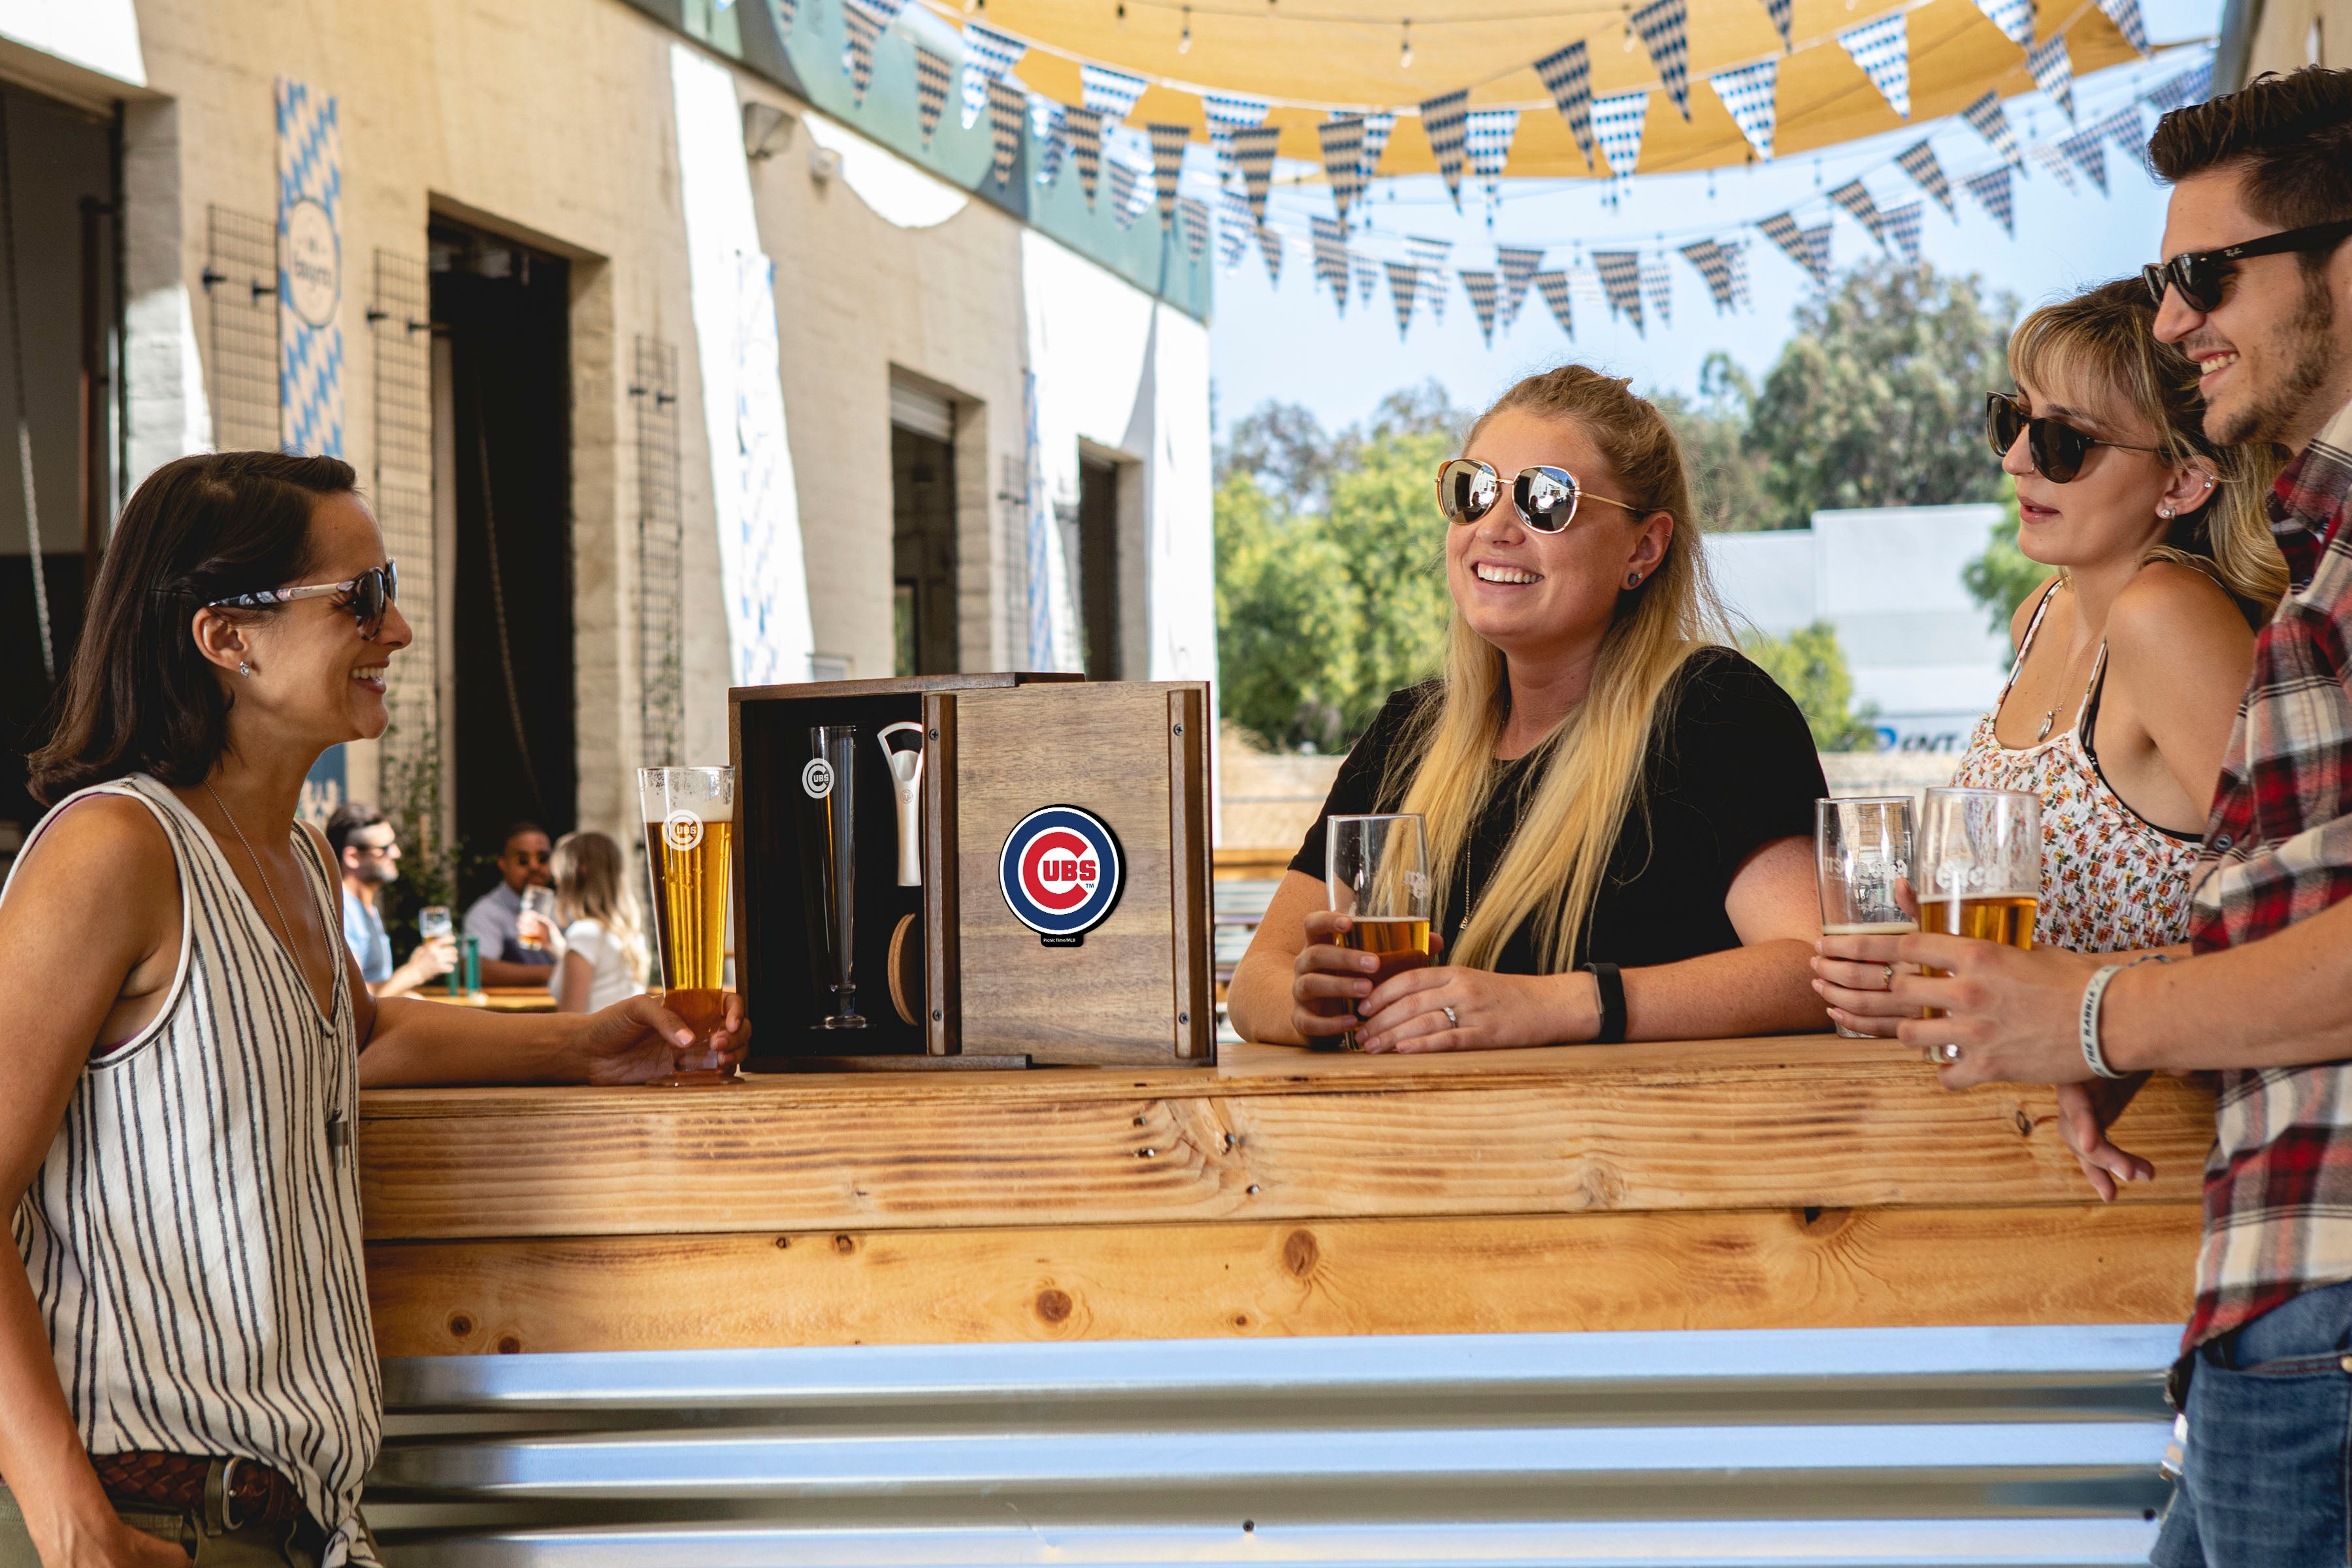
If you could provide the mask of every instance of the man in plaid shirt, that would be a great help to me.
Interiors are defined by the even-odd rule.
[[[2147,270],[2161,300],[2156,331],[2199,363],[2207,437],[2219,444],[2273,441],[2294,454],[2270,501],[2273,531],[2291,570],[2291,589],[2258,637],[2254,671],[2222,765],[2185,950],[2133,956],[2026,952],[1942,936],[1905,938],[1902,958],[1947,971],[1950,978],[1897,977],[1895,996],[1948,1013],[1902,1026],[1903,1039],[1927,1047],[1948,1087],[2001,1080],[2059,1084],[2063,1131],[2102,1197],[2154,1170],[2104,1135],[2148,1071],[2218,1074],[2217,1140],[2208,1161],[2197,1301],[2185,1338],[2185,1461],[2153,1560],[2164,1568],[2282,1568],[2352,1561],[2352,72],[2312,68],[2164,117],[2149,147],[2152,163],[2173,184],[2160,265]]]

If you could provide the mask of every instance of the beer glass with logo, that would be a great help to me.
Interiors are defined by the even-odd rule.
[[[709,1041],[724,1022],[724,968],[731,864],[734,773],[729,766],[639,769],[640,796],[651,872],[658,949],[667,1007],[696,1032],[697,1040],[678,1054],[676,1072],[657,1082],[675,1085],[724,1082],[736,1076]]]
[[[865,1028],[868,1020],[857,1011],[854,964],[856,862],[855,808],[857,726],[834,725],[809,729],[811,755],[802,770],[803,889],[813,969],[819,994],[831,999],[819,1025],[828,1030]]]
[[[1920,931],[1974,938],[2030,951],[2037,915],[2042,859],[2039,796],[2026,792],[1952,788],[1927,790],[1917,834],[1916,872],[1912,880],[1917,895]],[[1932,976],[1946,973],[1927,968]]]
[[[1822,926],[1824,936],[1866,935],[1891,936],[1915,931],[1917,923],[1897,899],[1897,885],[1910,876],[1914,845],[1911,800],[1908,795],[1818,799],[1816,839]],[[1840,1025],[1836,1033],[1853,1038],[1868,1037]]]
[[[1327,827],[1327,889],[1330,910],[1351,916],[1352,929],[1339,939],[1341,946],[1379,955],[1380,964],[1370,976],[1375,988],[1391,975],[1429,963],[1430,894],[1423,818],[1419,814],[1330,816]],[[1341,1036],[1338,1049],[1360,1049],[1355,1030]]]

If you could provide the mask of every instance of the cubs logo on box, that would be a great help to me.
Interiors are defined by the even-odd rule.
[[[1042,946],[1076,946],[1115,910],[1123,884],[1123,868],[1115,836],[1100,818],[1075,805],[1052,805],[1024,816],[1008,834],[1000,855],[1000,886],[1009,910],[1019,921],[1039,934]]]

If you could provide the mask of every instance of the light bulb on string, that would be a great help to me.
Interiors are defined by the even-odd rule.
[[[1413,63],[1413,50],[1410,33],[1411,22],[1408,16],[1401,23],[1401,46],[1399,60],[1399,69],[1410,69]]]
[[[1124,0],[1119,0],[1115,10],[1115,19],[1118,29],[1122,32],[1127,29],[1128,13]]]
[[[1632,53],[1634,46],[1635,35],[1630,25],[1625,29],[1622,39],[1622,52]]]
[[[1179,54],[1188,54],[1192,43],[1192,37],[1191,26],[1191,7],[1188,5],[1183,8],[1183,26],[1177,47]]]

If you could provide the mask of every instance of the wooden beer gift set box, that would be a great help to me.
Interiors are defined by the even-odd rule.
[[[1213,1063],[1215,1051],[1211,971],[1208,689],[1204,682],[1089,682],[1077,676],[1003,673],[742,688],[729,693],[737,829],[733,897],[737,984],[754,1022],[750,1071],[1046,1065],[1145,1067]],[[863,1026],[838,1027],[845,978]]]

